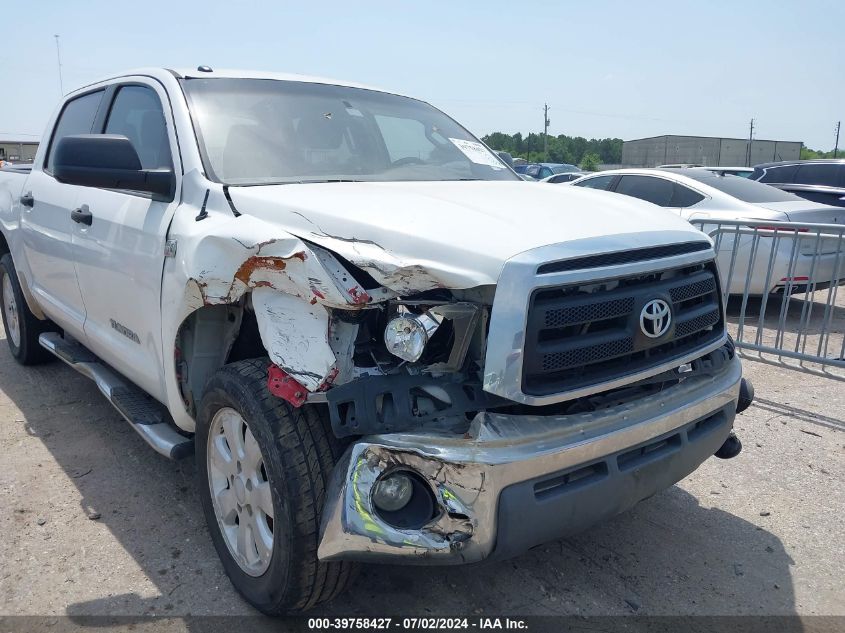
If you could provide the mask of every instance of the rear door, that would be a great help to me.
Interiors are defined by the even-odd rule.
[[[29,280],[30,288],[44,312],[76,338],[84,340],[83,326],[86,314],[83,298],[78,285],[74,263],[75,254],[72,244],[73,223],[71,213],[83,187],[60,183],[52,175],[53,157],[56,145],[64,136],[90,133],[104,96],[104,89],[99,89],[69,100],[62,109],[50,138],[44,163],[34,167],[24,187],[21,208],[21,231],[24,257],[31,276]]]
[[[91,349],[154,397],[163,399],[161,341],[161,282],[167,231],[176,205],[175,201],[154,200],[150,194],[126,190],[84,189],[77,201],[80,207],[85,206],[91,215],[91,224],[75,224],[73,233],[78,281],[88,311],[84,328]],[[180,190],[180,169],[171,111],[165,90],[155,80],[139,79],[115,85],[109,90],[108,107],[97,132],[124,135],[131,140],[139,156],[143,168],[176,167],[177,181],[176,191]]]

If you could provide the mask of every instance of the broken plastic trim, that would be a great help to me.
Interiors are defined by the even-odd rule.
[[[465,414],[513,404],[508,401],[483,391],[479,383],[461,382],[421,375],[391,375],[387,376],[367,376],[333,388],[327,394],[332,430],[337,437],[400,432],[423,428],[449,430],[463,432],[470,424]]]
[[[268,389],[272,395],[283,399],[297,409],[306,402],[308,394],[308,390],[278,366],[274,364],[268,368]]]

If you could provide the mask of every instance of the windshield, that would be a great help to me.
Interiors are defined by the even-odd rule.
[[[684,175],[717,189],[744,202],[757,203],[791,202],[801,200],[797,196],[783,191],[774,187],[738,176],[730,175],[719,175],[708,171],[684,170]]]
[[[309,182],[356,181],[519,180],[500,159],[457,123],[435,108],[418,100],[370,90],[305,82],[250,79],[203,79],[183,79],[206,170],[213,180],[231,185]]]
[[[558,174],[576,172],[580,171],[578,167],[574,165],[568,164],[556,164],[550,166],[553,173]]]

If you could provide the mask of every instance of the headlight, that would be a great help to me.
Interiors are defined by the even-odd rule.
[[[415,362],[421,357],[430,338],[440,325],[439,321],[428,314],[414,314],[407,312],[391,319],[388,323],[384,333],[384,340],[388,351],[394,355],[409,362]]]

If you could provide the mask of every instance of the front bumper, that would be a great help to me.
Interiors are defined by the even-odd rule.
[[[692,377],[662,392],[602,411],[565,416],[518,416],[479,412],[465,437],[441,434],[407,433],[365,437],[351,445],[335,469],[324,509],[318,554],[320,559],[431,564],[457,564],[516,555],[537,544],[576,532],[626,509],[688,475],[719,448],[732,428],[741,380],[741,366],[735,357],[717,375]],[[371,502],[371,488],[382,473],[398,468],[415,470],[431,487],[440,510],[435,520],[417,530],[398,529],[381,520]]]

